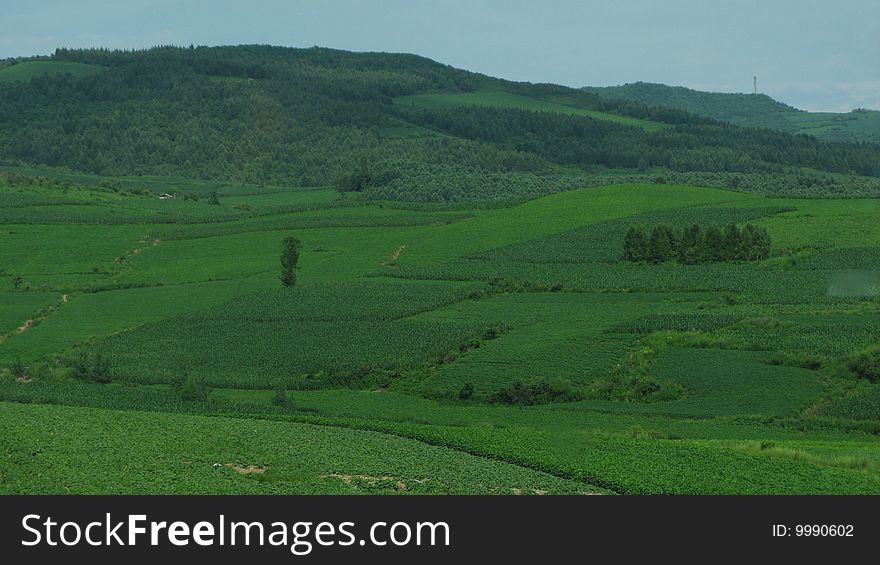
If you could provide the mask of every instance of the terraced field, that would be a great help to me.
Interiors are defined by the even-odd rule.
[[[158,193],[52,177],[27,187],[0,179],[0,492],[500,493],[880,493],[879,383],[871,381],[872,352],[879,340],[880,236],[877,200],[799,200],[672,184],[626,184],[571,191],[495,208],[393,206],[324,189],[246,186],[188,189],[189,198],[158,199]],[[622,262],[622,241],[631,226],[684,228],[693,225],[755,224],[766,228],[772,240],[770,259],[696,264]],[[279,281],[281,241],[291,235],[302,241],[295,286],[284,289]],[[144,179],[167,193],[174,180]]]

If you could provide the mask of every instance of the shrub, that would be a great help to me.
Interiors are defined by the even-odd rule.
[[[112,378],[110,364],[106,357],[103,357],[99,354],[97,354],[90,375],[92,381],[105,384],[111,382]]]
[[[291,402],[288,397],[287,392],[283,389],[279,389],[275,391],[272,402],[274,406],[283,407],[287,407]]]
[[[26,367],[19,356],[14,362],[11,367],[11,371],[13,376],[18,379],[25,378],[27,371]]]
[[[468,400],[472,399],[474,392],[474,386],[470,383],[465,383],[460,390],[458,396],[459,400]]]
[[[201,380],[191,376],[179,376],[172,380],[172,387],[176,392],[181,400],[190,402],[195,401],[206,401],[211,389]]]
[[[112,372],[109,360],[100,354],[95,354],[93,361],[86,352],[81,352],[77,359],[73,362],[72,366],[73,372],[72,376],[79,380],[105,384],[112,382]]]
[[[876,347],[862,352],[853,357],[847,364],[848,368],[856,375],[873,383],[880,381],[880,347]]]
[[[559,379],[548,380],[544,379],[537,381],[525,382],[517,379],[510,387],[498,391],[490,397],[490,402],[516,405],[532,405],[563,401],[564,402],[581,400],[586,397],[581,389],[573,387],[570,382]]]

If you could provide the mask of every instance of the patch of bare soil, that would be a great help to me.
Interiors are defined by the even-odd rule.
[[[230,468],[240,474],[260,474],[265,473],[266,467],[262,466],[252,465],[242,466],[232,463],[227,463],[225,466]]]
[[[399,492],[404,492],[408,490],[408,485],[406,481],[390,476],[375,476],[359,474],[330,473],[332,474],[321,475],[322,478],[333,478],[338,479],[347,485],[373,487],[380,486],[380,483],[385,483]],[[411,482],[421,484],[428,480],[427,477],[422,479],[415,479]]]
[[[404,251],[408,248],[408,244],[403,244],[395,250],[386,261],[383,262],[382,265],[397,268],[399,267],[395,263],[402,253]]]

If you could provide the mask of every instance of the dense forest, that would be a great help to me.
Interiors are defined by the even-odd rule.
[[[297,49],[262,46],[161,48],[139,51],[81,50],[59,49],[50,60],[99,66],[102,72],[80,76],[65,74],[35,76],[27,81],[0,82],[0,164],[46,166],[101,175],[166,175],[257,183],[282,183],[306,186],[331,185],[392,199],[435,201],[526,197],[591,184],[588,175],[615,174],[756,173],[820,178],[809,186],[828,185],[821,175],[857,175],[849,180],[833,176],[832,184],[874,185],[866,177],[880,177],[880,145],[819,142],[814,138],[733,126],[678,110],[619,100],[607,100],[595,94],[558,86],[509,82],[453,68],[415,55],[347,52],[320,48]],[[393,103],[396,96],[433,92],[467,92],[489,87],[539,99],[668,124],[655,133],[605,120],[507,108],[417,108]],[[447,196],[425,193],[406,178],[432,176]],[[471,188],[485,183],[494,187],[486,194],[468,198]],[[827,192],[842,193],[861,190],[838,187]]]

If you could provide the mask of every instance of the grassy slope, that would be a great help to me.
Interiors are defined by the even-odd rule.
[[[569,106],[550,101],[541,100],[507,92],[494,90],[481,90],[477,92],[449,94],[425,94],[397,97],[394,103],[432,108],[444,108],[462,106],[504,107],[543,112],[553,112],[586,117],[640,127],[648,131],[656,131],[663,128],[666,124],[598,111]]]
[[[13,81],[27,81],[34,77],[49,74],[70,74],[74,76],[89,76],[101,72],[101,66],[78,63],[59,61],[25,61],[0,69],[0,82]]]

